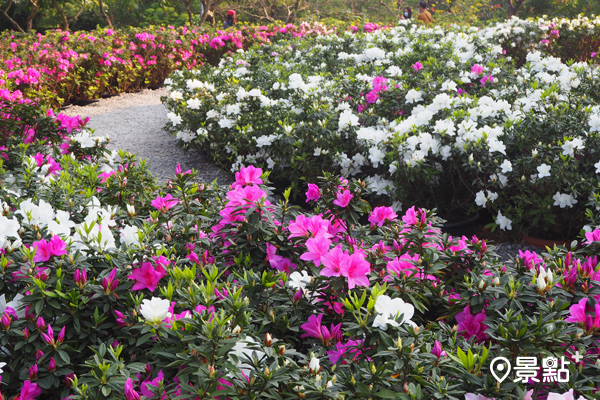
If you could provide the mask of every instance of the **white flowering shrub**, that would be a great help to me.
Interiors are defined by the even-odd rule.
[[[568,234],[578,232],[589,196],[598,185],[594,164],[600,161],[598,138],[600,115],[597,105],[598,68],[588,63],[566,64],[539,51],[530,52],[521,67],[499,45],[507,35],[517,35],[533,22],[511,21],[481,29],[455,27],[422,29],[410,24],[362,35],[334,35],[264,46],[223,59],[218,67],[174,73],[166,82],[171,94],[164,100],[172,115],[170,127],[185,146],[209,148],[217,161],[233,171],[246,164],[259,164],[271,170],[271,178],[279,184],[297,186],[312,181],[325,170],[363,179],[374,195],[389,198],[397,205],[437,208],[444,218],[467,215],[482,206],[507,219],[496,221],[501,228],[523,230],[533,223],[544,231],[561,219],[569,223]]]

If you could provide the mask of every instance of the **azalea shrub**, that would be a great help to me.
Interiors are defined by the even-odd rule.
[[[505,34],[530,21],[510,21],[480,29],[458,27],[425,29],[409,23],[368,34],[319,37],[267,45],[223,59],[218,66],[194,71],[177,71],[165,82],[170,92],[164,101],[170,111],[168,125],[184,147],[209,149],[217,162],[233,171],[250,162],[271,170],[271,178],[280,188],[289,185],[302,190],[324,170],[362,179],[368,186],[371,201],[391,201],[395,211],[415,205],[435,209],[446,219],[461,219],[483,207],[491,209],[497,227],[535,234],[552,234],[551,228],[573,239],[582,227],[586,204],[598,187],[597,164],[600,160],[597,136],[600,126],[597,89],[599,76],[596,63],[567,63],[536,50],[527,55],[525,64],[519,67],[500,45]]]
[[[223,30],[194,27],[160,27],[117,29],[100,29],[90,32],[51,31],[45,34],[23,34],[5,30],[0,37],[0,58],[5,66],[0,71],[0,90],[5,88],[8,92],[21,91],[26,98],[36,99],[52,106],[59,106],[72,101],[86,100],[149,87],[161,86],[166,77],[175,70],[199,68],[206,63],[217,64],[224,54],[241,49],[246,49],[256,44],[275,42],[287,37],[298,37],[333,34],[338,29],[347,29],[353,32],[371,31],[385,27],[370,22],[359,27],[347,24],[328,26],[318,23],[303,23],[296,25],[242,26],[236,29]]]
[[[590,231],[575,249],[557,248],[544,254],[521,253],[514,263],[502,263],[492,245],[476,237],[450,237],[439,230],[440,219],[429,210],[413,207],[399,215],[386,203],[373,208],[365,198],[370,192],[364,181],[327,174],[310,182],[303,196],[307,210],[290,205],[291,189],[286,190],[278,204],[270,202],[269,172],[250,165],[239,168],[230,188],[195,181],[196,172],[175,169],[173,179],[158,187],[141,161],[131,154],[107,152],[104,139],[92,137],[83,120],[57,114],[29,101],[15,98],[1,102],[2,114],[8,128],[2,131],[0,170],[0,311],[1,393],[5,399],[114,399],[187,398],[418,399],[519,399],[596,398],[600,320],[597,253],[600,242],[600,230]],[[516,374],[499,383],[489,371],[493,359],[501,356],[514,363],[521,355],[539,358],[538,367],[515,383]],[[566,380],[543,381],[541,357],[558,357],[568,371]]]

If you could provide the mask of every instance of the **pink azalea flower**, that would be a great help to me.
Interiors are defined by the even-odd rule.
[[[174,206],[178,204],[178,199],[174,198],[173,198],[171,194],[167,194],[164,198],[159,196],[155,199],[151,201],[151,205],[163,213],[165,213]]]
[[[146,288],[153,292],[156,288],[161,278],[166,275],[166,271],[162,270],[162,271],[155,269],[151,262],[143,262],[141,267],[133,270],[131,275],[128,278],[136,281],[131,290],[141,290]]]
[[[18,397],[19,400],[33,400],[42,393],[42,389],[37,383],[33,383],[29,380],[24,381],[24,382]]]
[[[319,236],[315,238],[309,238],[306,243],[306,245],[308,252],[303,253],[299,258],[306,261],[313,261],[316,267],[320,266],[322,257],[328,252],[331,241],[323,236]]]
[[[228,207],[238,207],[253,204],[259,201],[267,196],[267,193],[258,187],[256,186],[244,186],[238,185],[235,189],[228,192],[227,196],[229,200]],[[265,201],[264,205],[269,205],[271,202]]]
[[[179,163],[176,166],[176,174],[179,175],[183,173],[182,172],[181,167]],[[187,170],[182,174],[184,175],[190,174],[193,171],[191,170]]]
[[[308,322],[300,326],[306,332],[300,338],[308,337],[312,337],[320,339],[324,344],[328,344],[332,340],[336,342],[342,339],[342,335],[341,328],[342,324],[341,323],[337,325],[331,324],[329,329],[326,327],[321,325],[322,317],[323,319],[324,313],[319,315],[312,315],[308,318]]]
[[[411,67],[415,72],[420,70],[420,69],[424,68],[422,64],[420,62],[416,62],[416,63],[411,66]]]
[[[239,186],[253,185],[258,185],[263,183],[261,176],[263,172],[261,168],[257,168],[251,165],[250,166],[241,168],[240,171],[235,173],[236,182],[232,184],[232,187],[235,188]]]
[[[418,254],[413,255],[412,257],[408,254],[404,254],[399,257],[397,257],[387,263],[386,267],[390,277],[386,277],[385,281],[391,281],[391,276],[400,277],[405,274],[408,277],[416,277],[422,279],[426,279],[434,281],[438,279],[432,275],[426,274],[414,264],[420,259]]]
[[[156,378],[150,381],[148,381],[142,382],[141,387],[141,394],[145,396],[149,399],[156,398],[155,394],[156,390],[162,381],[164,381],[164,375],[161,369],[158,373]],[[148,385],[154,386],[150,388],[149,388]]]
[[[591,333],[600,330],[600,304],[596,303],[594,307],[595,314],[593,318],[591,314],[586,313],[586,304],[588,299],[584,298],[577,303],[579,304],[572,305],[569,310],[570,312],[570,316],[564,320],[567,322],[571,322],[579,324],[585,331]]]
[[[57,256],[64,255],[68,253],[66,249],[66,244],[58,235],[54,235],[48,243],[45,239],[41,239],[41,240],[32,244],[36,251],[33,261],[36,262],[44,262],[49,260],[51,256]]]
[[[271,266],[279,271],[288,273],[288,274],[292,272],[296,268],[296,264],[292,263],[290,259],[288,258],[283,258],[279,261],[273,262],[272,261]]]
[[[291,233],[288,238],[298,237],[302,237],[306,238],[311,237],[316,237],[322,235],[328,238],[332,237],[328,232],[331,222],[328,220],[324,220],[320,215],[316,215],[309,218],[301,214],[297,217],[295,221],[291,222],[288,227],[289,232]]]
[[[343,208],[347,207],[351,199],[354,197],[350,190],[344,189],[337,193],[337,199],[333,201],[333,204],[338,205],[338,206]]]
[[[136,392],[133,388],[133,382],[131,378],[127,378],[124,389],[124,392],[126,400],[139,400],[140,398],[140,394]]]
[[[530,270],[535,268],[536,270],[540,265],[544,265],[543,259],[539,257],[536,253],[537,252],[532,252],[528,250],[524,252],[520,250],[519,249],[519,253],[518,258],[522,259],[523,264]]]
[[[402,219],[405,224],[412,225],[417,225],[419,221],[418,222],[417,213],[415,207],[416,206],[414,206],[409,209],[406,212]]]
[[[484,332],[488,328],[485,324],[486,316],[485,311],[475,315],[472,315],[470,309],[470,304],[464,310],[457,314],[455,318],[458,323],[458,332],[468,339],[474,336],[477,341],[480,342],[486,340],[489,336]]]
[[[322,194],[320,188],[315,184],[308,184],[308,192],[307,190],[306,195],[307,199],[306,202],[312,201],[316,201],[320,198]]]
[[[587,240],[585,243],[586,244],[591,244],[591,243],[600,241],[600,229],[596,228],[594,231],[585,233],[585,236]]]
[[[373,90],[368,93],[367,94],[365,98],[366,98],[367,103],[372,104],[376,102],[379,98],[379,94],[374,90]]]
[[[553,392],[548,393],[548,395],[547,400],[575,400],[573,389],[570,389],[569,391],[563,394],[561,394]],[[585,400],[584,396],[580,396],[579,398],[578,396],[578,400]]]
[[[382,207],[376,207],[372,212],[368,219],[372,226],[376,225],[381,227],[386,220],[393,221],[397,219],[397,215],[391,207],[380,206]]]
[[[108,171],[110,172],[105,172],[98,175],[98,178],[100,178],[100,182],[103,183],[104,183],[112,176],[117,174],[113,171]]]
[[[349,289],[353,289],[356,285],[361,286],[369,287],[369,281],[367,276],[370,272],[370,263],[364,259],[363,255],[359,253],[354,253],[349,257],[349,261],[343,265],[341,270],[341,274],[348,279],[348,285]]]
[[[362,348],[364,341],[362,340],[357,341],[353,340],[348,340],[348,342],[344,344],[341,342],[336,342],[336,349],[327,351],[327,355],[329,356],[329,360],[332,365],[337,363],[339,359],[343,359],[342,364],[349,364],[345,359],[348,354],[352,356],[351,360],[354,361],[362,354],[361,348]]]
[[[482,66],[478,64],[474,64],[471,68],[471,72],[475,74],[479,75],[484,72],[485,68]]]
[[[320,276],[333,277],[337,277],[341,276],[343,267],[349,262],[349,257],[348,253],[342,250],[341,245],[336,247],[330,251],[321,258],[321,261],[325,267],[320,272]]]
[[[442,347],[440,342],[437,340],[435,340],[433,349],[432,349],[431,353],[437,357],[439,359],[445,352],[442,351]]]

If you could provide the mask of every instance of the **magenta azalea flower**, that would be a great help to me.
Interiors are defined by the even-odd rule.
[[[369,287],[369,281],[367,276],[370,272],[370,263],[364,259],[363,255],[359,253],[354,253],[349,257],[349,261],[343,265],[341,270],[341,274],[348,279],[348,285],[349,289],[353,289],[356,285],[361,286]]]
[[[343,359],[342,364],[348,364],[348,362],[344,359],[351,354],[353,362],[363,353],[360,349],[363,345],[363,340],[356,341],[354,340],[348,340],[348,342],[344,344],[341,342],[336,342],[336,349],[327,351],[327,355],[329,356],[329,360],[332,365],[337,363],[339,359]]]
[[[329,329],[326,327],[321,325],[322,317],[323,319],[324,313],[319,315],[312,315],[308,318],[308,322],[300,326],[306,332],[300,337],[313,337],[321,340],[323,343],[328,345],[332,341],[336,342],[342,339],[341,327],[342,325],[341,323],[337,325],[331,324]]]
[[[420,69],[424,68],[422,64],[420,62],[416,62],[416,63],[411,66],[411,67],[415,72],[420,70]]]
[[[471,68],[471,72],[475,74],[479,75],[484,72],[485,68],[482,66],[478,64],[474,64]]]
[[[164,198],[159,196],[155,199],[151,201],[151,205],[163,213],[166,213],[169,209],[178,204],[178,199],[174,198],[173,198],[171,194],[167,194]]]
[[[141,267],[134,269],[128,279],[132,279],[136,281],[131,290],[141,290],[146,288],[153,292],[156,288],[161,278],[167,274],[165,270],[161,266],[157,269],[149,262],[143,262]]]
[[[258,185],[263,183],[261,176],[263,172],[261,168],[257,168],[251,165],[250,166],[241,168],[240,171],[235,173],[236,182],[232,184],[232,187],[235,188],[239,186],[254,185]]]
[[[133,382],[131,378],[127,378],[124,389],[124,392],[126,400],[139,400],[140,398],[140,394],[136,392],[133,388]]]
[[[382,207],[376,207],[372,212],[368,219],[372,226],[376,225],[381,227],[386,220],[393,221],[397,219],[397,215],[391,207],[380,206]]]
[[[49,260],[51,256],[57,256],[64,255],[68,253],[66,249],[67,245],[58,235],[54,235],[47,243],[45,239],[33,243],[33,247],[37,250],[36,251],[33,261],[36,262],[44,262]]]
[[[156,378],[150,381],[148,381],[142,382],[141,387],[141,393],[149,399],[156,397],[154,393],[156,389],[164,379],[164,375],[161,369],[158,373]],[[153,388],[148,388],[148,384],[149,385],[153,386]]]
[[[42,393],[42,389],[37,383],[33,383],[29,380],[25,380],[20,392],[19,400],[33,400]]]
[[[307,199],[306,202],[312,201],[316,201],[320,198],[322,194],[320,188],[315,184],[308,184],[308,192],[307,190],[306,195]]]
[[[321,263],[323,256],[328,252],[331,242],[332,241],[323,236],[319,236],[315,238],[309,238],[306,243],[308,251],[304,253],[299,257],[303,260],[308,261],[313,261],[317,268]]]
[[[596,303],[594,306],[595,315],[593,317],[591,313],[586,313],[587,298],[584,298],[576,304],[571,306],[569,310],[571,315],[564,321],[576,323],[582,327],[586,332],[591,333],[600,330],[600,304]]]
[[[351,199],[354,197],[350,190],[344,189],[337,193],[337,199],[333,201],[333,204],[338,205],[338,206],[343,208],[347,207]]]
[[[348,253],[342,250],[341,246],[337,246],[322,257],[321,261],[325,267],[321,270],[320,275],[330,277],[337,277],[341,276],[343,267],[348,263],[349,259]]]
[[[477,341],[480,342],[486,340],[489,336],[484,332],[488,328],[485,324],[486,316],[485,311],[475,315],[472,315],[470,309],[470,304],[464,310],[457,314],[455,318],[458,323],[458,332],[466,338],[468,339],[474,336]]]

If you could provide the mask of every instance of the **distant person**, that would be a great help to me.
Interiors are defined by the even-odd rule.
[[[410,6],[406,6],[403,14],[400,18],[400,20],[408,20],[412,18],[412,10]]]
[[[427,25],[433,22],[433,19],[431,15],[427,10],[427,3],[424,1],[420,1],[418,6],[419,12],[417,19]]]
[[[225,29],[226,29],[233,26],[238,23],[236,13],[234,10],[229,10],[227,16],[227,20],[223,22],[224,28]]]

